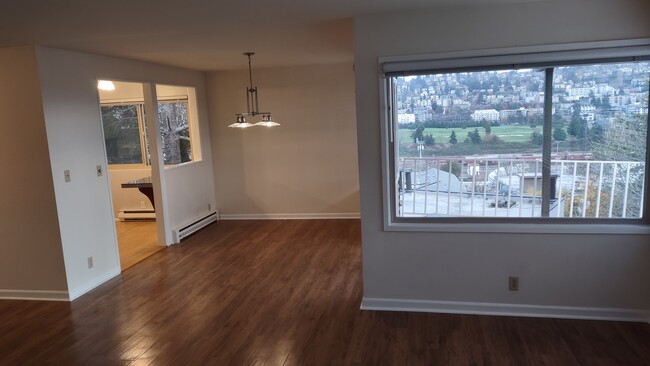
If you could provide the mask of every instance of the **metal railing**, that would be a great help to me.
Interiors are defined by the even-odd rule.
[[[517,159],[487,158],[464,159],[456,158],[399,158],[398,191],[399,205],[398,216],[486,216],[509,217],[540,217],[542,197],[542,157],[522,157]],[[605,161],[551,160],[550,217],[616,218],[641,217],[644,197],[645,163],[626,161]]]

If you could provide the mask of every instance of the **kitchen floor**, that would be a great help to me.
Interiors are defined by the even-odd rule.
[[[126,270],[141,261],[164,248],[158,244],[156,226],[156,222],[128,222],[116,221],[116,226],[121,266],[122,271]]]

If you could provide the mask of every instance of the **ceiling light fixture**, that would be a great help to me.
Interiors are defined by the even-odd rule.
[[[97,87],[100,90],[111,91],[115,90],[115,86],[113,82],[112,81],[104,80],[98,80]]]
[[[246,89],[247,93],[247,112],[243,113],[238,113],[236,116],[236,122],[229,125],[228,127],[235,128],[245,128],[255,126],[263,126],[270,127],[279,126],[280,124],[273,121],[270,112],[259,112],[259,104],[257,91],[257,87],[253,87],[252,72],[251,61],[251,57],[255,52],[245,52],[244,55],[248,57],[249,85]],[[261,114],[262,120],[254,124],[246,121],[246,116],[256,116]]]

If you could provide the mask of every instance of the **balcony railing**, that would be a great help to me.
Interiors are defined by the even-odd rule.
[[[398,217],[457,216],[541,217],[542,189],[542,157],[523,157],[515,159],[487,158],[464,159],[454,158],[400,158],[399,163],[398,194],[399,204]],[[637,218],[642,216],[645,167],[644,162],[618,161],[551,160],[550,217],[617,218]]]

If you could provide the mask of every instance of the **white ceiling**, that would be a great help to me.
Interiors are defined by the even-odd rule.
[[[161,0],[13,0],[0,3],[0,47],[36,44],[45,46],[128,58],[202,70],[246,68],[246,59],[241,53],[245,51],[255,51],[254,67],[267,66],[351,62],[353,58],[352,16],[400,10],[493,3],[520,3],[540,0],[187,0],[183,1]]]

